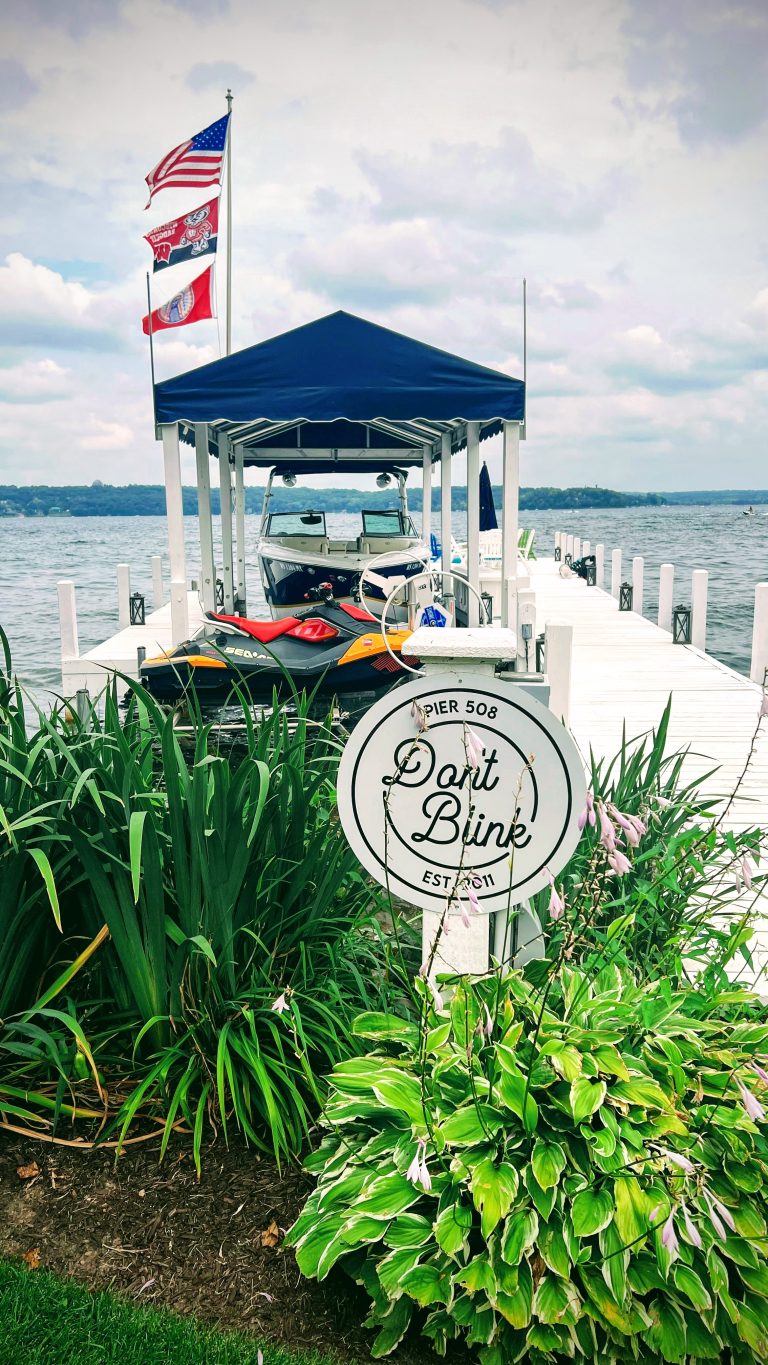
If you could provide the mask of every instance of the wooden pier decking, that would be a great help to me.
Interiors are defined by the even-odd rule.
[[[763,689],[694,646],[673,644],[671,635],[634,611],[618,611],[618,601],[601,588],[589,587],[580,577],[561,577],[559,564],[547,558],[529,563],[531,586],[536,596],[536,629],[541,632],[547,622],[564,622],[574,628],[569,726],[586,758],[591,748],[597,755],[612,757],[620,747],[623,728],[629,740],[657,727],[670,694],[672,699],[668,749],[690,748],[687,770],[690,775],[711,773],[704,790],[725,804],[738,783],[738,793],[723,819],[723,827],[737,831],[756,825],[768,831],[768,719],[763,720],[755,739]],[[762,970],[768,963],[768,895],[764,891],[753,911],[765,924],[753,945]],[[761,984],[761,992],[767,988],[768,969]],[[745,910],[755,895],[743,899]]]

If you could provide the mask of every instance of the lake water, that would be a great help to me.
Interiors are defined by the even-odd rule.
[[[11,642],[15,668],[24,684],[38,695],[60,686],[57,579],[72,578],[77,588],[80,647],[83,652],[117,630],[116,564],[127,561],[131,567],[132,589],[145,593],[151,606],[151,555],[162,554],[168,581],[165,519],[160,516],[50,519],[0,519],[0,622]],[[645,614],[656,619],[659,565],[667,560],[676,566],[674,601],[690,604],[690,573],[698,567],[709,570],[708,650],[732,667],[748,673],[755,583],[768,578],[768,508],[749,518],[733,507],[673,507],[665,508],[533,512],[521,515],[521,522],[537,529],[537,546],[542,554],[552,553],[555,531],[565,531],[605,545],[607,576],[613,547],[623,551],[622,578],[631,578],[631,557],[639,554],[645,558]],[[249,571],[249,611],[256,616],[266,609],[254,557],[259,517],[247,516],[246,525]],[[185,521],[189,578],[200,576],[196,518]],[[359,518],[340,514],[327,517],[330,535],[347,536],[357,533]],[[456,513],[453,530],[458,539],[465,535],[465,515]]]

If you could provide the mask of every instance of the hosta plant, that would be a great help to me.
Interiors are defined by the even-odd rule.
[[[454,1338],[476,1351],[483,1365],[554,1361],[751,1362],[768,1358],[768,1233],[765,1214],[768,1155],[762,1099],[768,1032],[764,1009],[753,997],[734,989],[705,1003],[662,982],[644,983],[610,963],[592,978],[565,964],[555,968],[543,986],[515,973],[454,981],[445,1005],[435,987],[421,982],[421,1018],[413,1021],[386,1014],[360,1016],[356,1031],[374,1042],[368,1055],[343,1062],[333,1070],[322,1144],[308,1162],[319,1181],[290,1236],[302,1273],[322,1280],[337,1262],[369,1293],[374,1357],[389,1353],[414,1323],[442,1354]]]

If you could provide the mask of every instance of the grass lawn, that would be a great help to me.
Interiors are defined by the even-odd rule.
[[[241,1333],[218,1333],[165,1311],[134,1306],[103,1292],[92,1293],[70,1281],[62,1280],[44,1271],[33,1271],[0,1261],[0,1360],[3,1365],[218,1365],[257,1365],[257,1343]],[[295,1354],[278,1346],[264,1347],[264,1365],[330,1365],[329,1359],[314,1352]]]

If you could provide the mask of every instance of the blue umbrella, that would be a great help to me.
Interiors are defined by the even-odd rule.
[[[497,529],[498,525],[490,476],[485,462],[483,462],[479,478],[479,530],[484,531]]]

